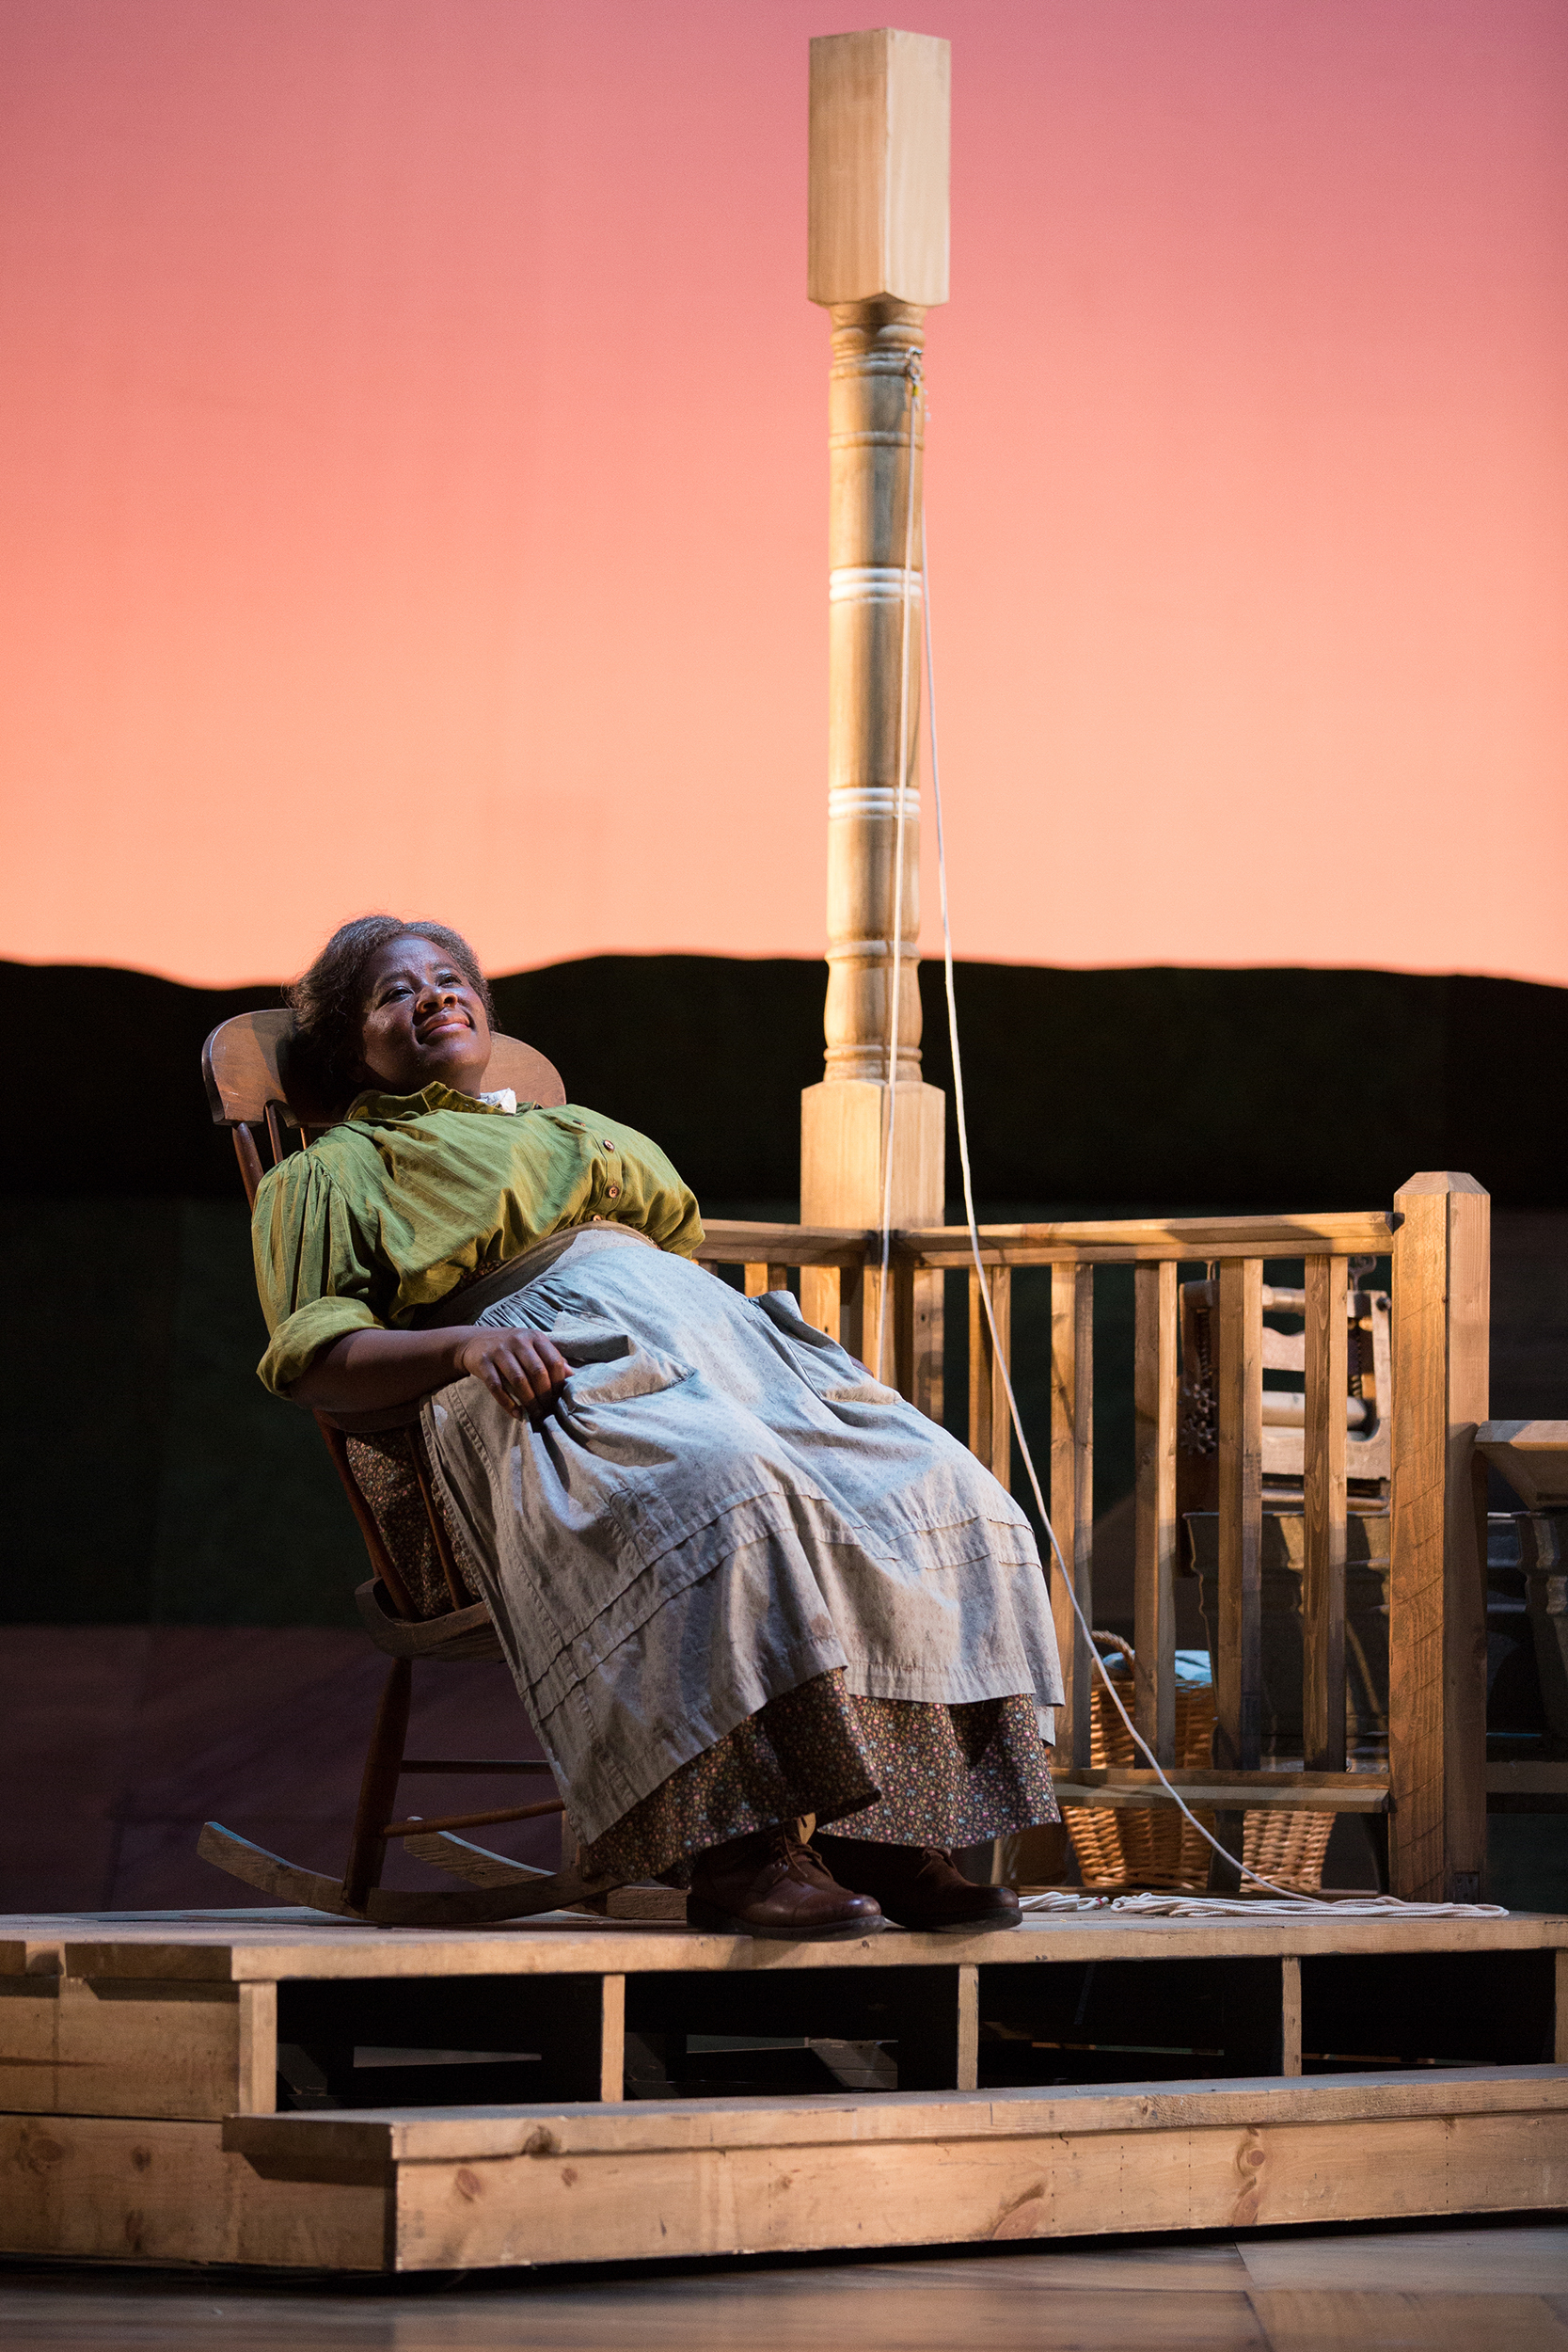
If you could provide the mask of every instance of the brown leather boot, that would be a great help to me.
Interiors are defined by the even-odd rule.
[[[1017,1927],[1022,1919],[1017,1894],[1009,1887],[974,1884],[959,1872],[948,1851],[835,1836],[819,1833],[813,1841],[827,1866],[843,1884],[875,1896],[884,1915],[905,1928],[941,1933],[981,1933]]]
[[[702,1930],[790,1940],[832,1940],[858,1937],[880,1931],[885,1923],[876,1899],[838,1885],[811,1848],[801,1843],[791,1821],[710,1848],[696,1858],[687,1909],[689,1925]]]

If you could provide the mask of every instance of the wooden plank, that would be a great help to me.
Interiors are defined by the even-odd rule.
[[[890,1317],[894,1338],[894,1383],[903,1396],[929,1418],[940,1422],[942,1414],[942,1275],[918,1272],[904,1264],[895,1264],[890,1270]]]
[[[979,1227],[983,1263],[1007,1265],[1073,1262],[1117,1263],[1223,1260],[1248,1255],[1387,1254],[1398,1221],[1384,1211],[1273,1217],[1093,1220]],[[880,1240],[875,1228],[715,1219],[708,1222],[697,1256],[705,1264],[772,1262],[793,1266],[860,1267],[878,1253]],[[973,1262],[968,1228],[960,1225],[906,1227],[894,1232],[893,1253],[929,1267],[962,1267]]]
[[[1526,2087],[1527,2102],[1447,2074],[1400,2087],[1386,2106],[1387,2083],[1324,2086],[1312,2078],[1134,2088],[1129,2093],[959,2095],[942,2101],[697,2102],[707,2113],[687,2117],[643,2104],[599,2111],[596,2131],[578,2115],[534,2107],[480,2119],[236,2119],[229,2144],[332,2182],[347,2165],[379,2162],[396,2177],[397,2267],[425,2269],[951,2243],[1165,2230],[1223,2229],[1464,2212],[1553,2209],[1568,2193],[1568,2121],[1560,2088]]]
[[[864,1265],[859,1263],[839,1269],[839,1343],[851,1357],[863,1363],[866,1356],[865,1323],[866,1279]]]
[[[1253,1257],[1221,1264],[1216,1380],[1218,1409],[1218,1643],[1214,1760],[1217,1765],[1257,1770],[1261,1756],[1261,1260]]]
[[[1108,2135],[1024,2141],[1004,2153],[961,2143],[941,2159],[922,2148],[827,2149],[804,2165],[762,2151],[713,2152],[651,2160],[604,2158],[398,2168],[399,2266],[410,2270],[747,2253],[786,2254],[842,2247],[905,2247],[1170,2231],[1216,2230],[1509,2210],[1554,2210],[1568,2184],[1568,2121],[1558,2118],[1388,2122],[1352,2130],[1304,2125],[1180,2133],[1155,2139]]]
[[[978,2075],[978,1966],[974,1963],[962,1963],[958,1970],[958,2015],[956,2085],[958,2091],[968,2092],[976,2090]]]
[[[1554,1956],[1554,2016],[1553,2057],[1559,2066],[1568,2066],[1568,1949],[1559,1947]]]
[[[1137,1267],[1134,1277],[1134,1720],[1163,1766],[1175,1762],[1175,1577],[1178,1530],[1176,1501],[1178,1391],[1178,1266],[1174,1261]]]
[[[1010,1487],[1013,1435],[1004,1374],[1011,1359],[1011,1269],[997,1267],[969,1274],[969,1446],[1004,1486]],[[990,1300],[990,1317],[985,1312],[982,1281]],[[992,1337],[993,1319],[1000,1353]]]
[[[744,1294],[749,1299],[758,1297],[771,1291],[788,1291],[788,1264],[781,1262],[749,1261],[744,1263]]]
[[[809,1265],[843,1266],[859,1265],[880,1245],[875,1229],[743,1220],[713,1219],[705,1223],[704,1239],[696,1254],[700,1262],[708,1264],[745,1264],[749,1263],[772,1262],[801,1267]]]
[[[1342,1256],[1315,1255],[1306,1262],[1304,1544],[1303,1606],[1305,1760],[1311,1769],[1342,1772],[1346,1759],[1345,1677],[1346,1441],[1347,1349],[1346,1302],[1348,1261]]]
[[[918,1408],[938,1423],[942,1423],[944,1409],[944,1279],[940,1272],[917,1274],[915,1278],[914,1314],[915,1330],[913,1399]]]
[[[1281,1959],[1281,2031],[1280,2074],[1287,2078],[1301,2077],[1303,2065],[1302,2028],[1302,1991],[1300,1960],[1293,1955]]]
[[[983,1262],[992,1264],[1071,1263],[1078,1258],[1100,1263],[1220,1260],[1247,1255],[1275,1256],[1389,1252],[1397,1220],[1382,1212],[1262,1218],[1190,1218],[1066,1221],[1045,1224],[989,1225],[978,1228]],[[707,1265],[771,1262],[797,1267],[860,1267],[880,1248],[876,1228],[714,1219],[706,1223],[697,1258]],[[970,1240],[965,1225],[900,1228],[893,1236],[893,1253],[928,1267],[961,1267],[973,1263]]]
[[[894,1970],[978,1957],[990,1968],[1059,1962],[1226,1958],[1235,1953],[1420,1953],[1555,1948],[1568,1945],[1568,1917],[1528,1914],[1474,1916],[1343,1918],[1325,1910],[1284,1917],[1133,1918],[1107,1912],[1027,1920],[1016,1931],[974,1941],[891,1932],[851,1944],[791,1945],[657,1926],[641,1929],[576,1914],[462,1932],[377,1929],[295,1914],[256,1914],[245,1926],[108,1915],[55,1922],[55,1951],[68,1974],[98,1980],[205,1982],[314,1981],[624,1973],[787,1974],[799,1970]],[[51,1926],[39,1920],[29,1947],[43,1948]]]
[[[1535,1421],[1484,1422],[1478,1430],[1476,1444],[1512,1486],[1530,1511],[1560,1510],[1568,1506],[1568,1421]]]
[[[1050,1500],[1054,1533],[1084,1618],[1092,1628],[1093,1470],[1093,1269],[1082,1264],[1052,1271],[1052,1437]],[[1082,1636],[1056,1564],[1052,1560],[1053,1612],[1067,1698],[1057,1727],[1056,1753],[1069,1758],[1075,1771],[1090,1761],[1090,1692],[1093,1671],[1090,1645]]]
[[[245,2104],[255,2093],[261,2042],[248,2030],[238,1987],[227,1983],[8,1975],[0,1979],[0,2107],[18,2113],[215,2120]],[[255,2019],[277,1995],[271,1986],[256,1989]],[[265,2083],[267,2107],[272,2105],[272,2080]]]
[[[620,2106],[532,2104],[432,2109],[417,2106],[344,2114],[328,2111],[229,2119],[223,2144],[276,2172],[325,2180],[387,2165],[543,2153],[565,2156],[915,2144],[999,2143],[1067,2134],[1081,2137],[1294,2124],[1359,2126],[1379,2122],[1568,2116],[1568,2067],[1539,2065],[1381,2070],[1354,2074],[1292,2078],[1272,2075],[1093,2085],[1023,2087],[910,2098],[888,2095],[638,2101]],[[551,2149],[538,2148],[540,2122],[547,2124]]]
[[[840,1340],[840,1295],[841,1269],[830,1266],[808,1265],[800,1268],[800,1310],[803,1319],[833,1340]]]
[[[913,1402],[916,1342],[915,1316],[915,1274],[909,1265],[891,1263],[888,1277],[889,1294],[882,1344],[882,1363],[879,1366],[874,1358],[872,1367],[884,1381],[889,1381],[907,1401]],[[868,1290],[873,1295],[880,1278],[878,1271],[868,1269],[866,1280]]]
[[[1385,1211],[1255,1217],[1145,1218],[988,1225],[978,1228],[983,1262],[1022,1265],[1065,1262],[1124,1263],[1162,1260],[1219,1262],[1253,1256],[1267,1258],[1301,1257],[1324,1252],[1342,1255],[1388,1253],[1398,1219]],[[966,1227],[908,1226],[895,1234],[895,1250],[927,1265],[959,1265],[970,1262],[971,1249]]]
[[[1297,1790],[1306,1795],[1330,1797],[1344,1789],[1347,1774],[1284,1768],[1264,1768],[1249,1772],[1232,1771],[1218,1767],[1183,1766],[1164,1775],[1177,1788],[1216,1801],[1212,1793],[1221,1788],[1243,1790],[1250,1797],[1272,1790]],[[1092,1767],[1079,1776],[1090,1788],[1159,1786],[1161,1777],[1148,1767]],[[1386,1772],[1359,1772],[1352,1775],[1358,1795],[1379,1797],[1386,1795],[1389,1785]]]
[[[1485,1854],[1485,1650],[1484,1506],[1474,1443],[1476,1427],[1486,1421],[1489,1303],[1489,1200],[1469,1175],[1436,1171],[1415,1176],[1395,1197],[1402,1220],[1393,1250],[1393,1470],[1390,1535],[1389,1629],[1390,1761],[1395,1804],[1389,1838],[1393,1891],[1408,1899],[1473,1900],[1481,1886]]]
[[[277,2074],[277,1987],[276,1982],[246,1982],[236,1987],[239,2015],[239,2042],[237,2077],[232,2106],[239,2113],[270,2113],[276,2110]]]
[[[605,1976],[601,1991],[598,2098],[605,2103],[620,2103],[625,2097],[626,1980],[624,1973]]]
[[[243,2264],[276,2267],[377,2271],[387,2263],[390,2198],[387,2165],[372,2158],[321,2182],[264,2171],[240,2152],[225,2150],[218,2122],[0,2115],[0,2175],[8,2184],[0,2203],[0,2252],[20,2257],[150,2264]]]
[[[1385,1814],[1391,1808],[1386,1791],[1359,1788],[1359,1775],[1344,1774],[1331,1789],[1292,1787],[1259,1788],[1240,1773],[1230,1780],[1219,1774],[1212,1784],[1194,1785],[1182,1774],[1171,1773],[1170,1782],[1191,1806],[1241,1813],[1251,1810]],[[1148,1786],[1102,1783],[1074,1774],[1057,1776],[1053,1783],[1060,1804],[1134,1810],[1171,1805],[1176,1802],[1151,1776]]]

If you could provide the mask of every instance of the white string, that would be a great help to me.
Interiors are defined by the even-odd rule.
[[[1099,1652],[1066,1566],[1024,1431],[996,1320],[979,1241],[971,1167],[954,978],[931,639],[930,578],[924,511],[921,532],[927,733],[932,778],[945,985],[957,1127],[968,1232],[993,1356],[1005,1387],[1012,1426],[1056,1567],[1096,1671],[1132,1740],[1187,1820],[1226,1865],[1289,1905],[1347,1915],[1352,1906],[1293,1892],[1263,1877],[1224,1848],[1191,1810],[1135,1726]],[[1396,1908],[1401,1915],[1507,1915],[1502,1906],[1475,1904],[1407,1904],[1393,1897],[1379,1897],[1373,1906],[1354,1906],[1359,1915],[1371,1907],[1379,1916]],[[1192,1911],[1199,1903],[1252,1914],[1277,1906],[1230,1902],[1223,1898],[1140,1898],[1128,1899],[1126,1907],[1145,1909],[1180,1899]],[[1053,1896],[1030,1902],[1033,1909],[1096,1908],[1105,1899],[1070,1897],[1057,1901]]]
[[[908,413],[906,527],[901,590],[901,657],[895,858],[895,893],[890,985],[887,1020],[887,1104],[883,1134],[884,1161],[880,1222],[880,1256],[875,1363],[875,1378],[882,1380],[890,1250],[895,1135],[896,1120],[906,807],[910,764],[909,725],[909,667],[910,611],[914,507],[916,408],[921,397],[921,355],[912,349],[906,358],[905,374],[909,388]]]

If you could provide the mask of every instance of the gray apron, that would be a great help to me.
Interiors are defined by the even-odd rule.
[[[662,1251],[625,1227],[594,1224],[557,1235],[444,1303],[440,1320],[522,1326],[549,1335],[575,1371],[540,1427],[514,1420],[476,1378],[462,1379],[426,1401],[422,1419],[435,1470],[469,1549],[528,1713],[557,1772],[578,1837],[592,1843],[672,1774],[775,1697],[831,1669],[843,1669],[849,1691],[887,1699],[952,1704],[1032,1693],[1048,1740],[1062,1690],[1047,1590],[1026,1517],[974,1455],[802,1319],[787,1292],[749,1300],[697,1263]]]

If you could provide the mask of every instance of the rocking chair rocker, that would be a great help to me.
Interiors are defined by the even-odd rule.
[[[408,1758],[404,1754],[414,1663],[503,1660],[490,1612],[467,1594],[418,1446],[409,1458],[451,1607],[434,1617],[418,1611],[352,1465],[347,1437],[416,1428],[420,1399],[385,1412],[315,1416],[366,1544],[373,1574],[355,1596],[371,1639],[392,1661],[368,1748],[346,1868],[341,1882],[292,1864],[212,1822],[203,1828],[197,1850],[213,1865],[274,1898],[382,1926],[457,1927],[526,1916],[594,1899],[626,1883],[620,1878],[586,1878],[572,1866],[549,1874],[469,1843],[455,1831],[564,1812],[561,1799],[429,1820],[391,1819],[403,1777],[435,1774],[548,1774],[543,1760]],[[253,1207],[263,1168],[254,1129],[265,1133],[273,1164],[335,1121],[310,1100],[289,1058],[293,1014],[281,1010],[243,1014],[219,1025],[205,1041],[201,1063],[214,1120],[230,1129],[248,1201]],[[497,1033],[485,1079],[493,1087],[511,1087],[520,1102],[557,1105],[566,1100],[560,1075],[545,1057],[516,1040]],[[388,1841],[402,1838],[408,1852],[469,1883],[464,1892],[405,1892],[380,1885]]]

